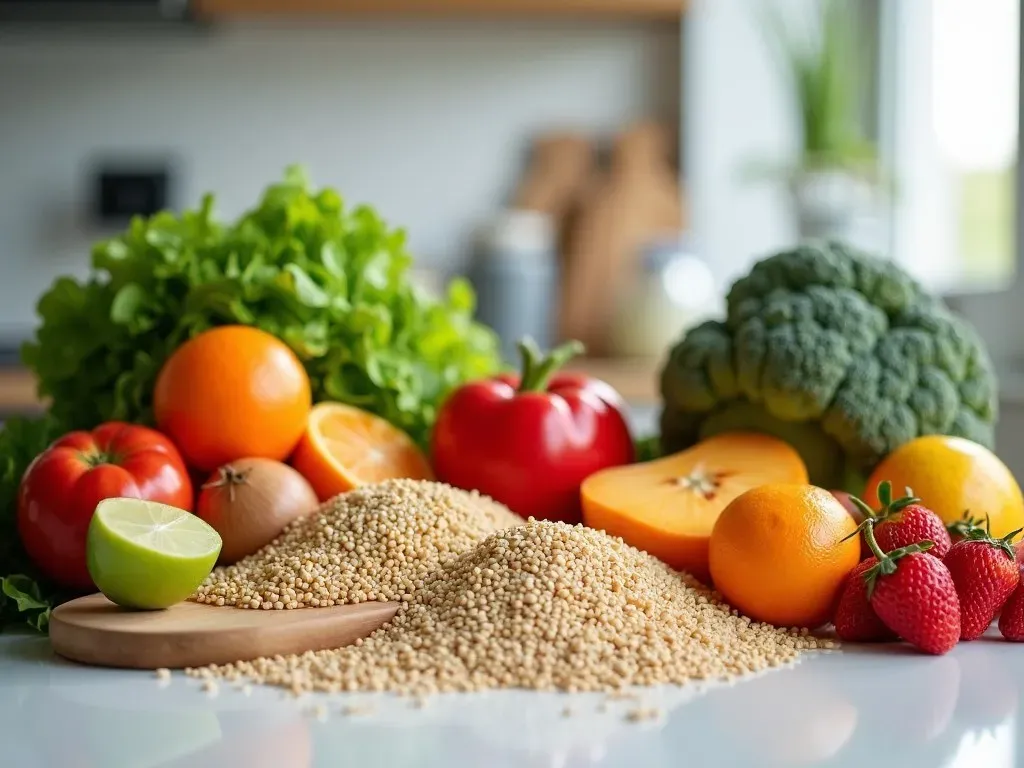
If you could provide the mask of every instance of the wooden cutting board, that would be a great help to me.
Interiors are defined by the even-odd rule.
[[[119,608],[99,593],[74,600],[57,607],[51,616],[49,633],[53,649],[58,655],[77,662],[101,666],[142,669],[176,669],[254,659],[259,657],[300,653],[342,647],[368,635],[394,617],[399,604],[377,602],[321,608],[307,608],[292,610],[260,610],[220,607],[184,602],[162,611],[132,611]]]

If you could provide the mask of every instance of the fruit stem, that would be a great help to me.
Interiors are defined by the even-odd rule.
[[[850,496],[850,500],[867,518],[880,522],[895,515],[910,505],[920,503],[920,498],[915,497],[909,487],[905,489],[906,496],[893,500],[892,495],[892,484],[888,479],[879,483],[876,493],[880,506],[879,510],[872,510],[864,501],[853,495]]]
[[[867,586],[867,595],[869,599],[873,593],[879,575],[891,575],[895,573],[897,568],[897,561],[910,554],[927,552],[934,546],[934,542],[925,540],[885,553],[881,549],[873,533],[874,521],[869,519],[863,523],[863,534],[869,549],[877,560],[877,564],[866,570],[863,575]]]
[[[554,349],[545,357],[531,337],[527,337],[518,342],[517,347],[522,359],[522,366],[520,383],[517,391],[521,393],[546,391],[549,382],[554,373],[571,359],[585,351],[584,345],[579,340],[572,340]]]
[[[230,465],[226,465],[218,469],[218,478],[203,485],[202,489],[213,488],[217,488],[227,486],[229,497],[229,501],[234,502],[235,486],[246,483],[250,469],[240,470]]]
[[[85,464],[91,469],[108,464],[115,465],[120,465],[119,456],[111,451],[97,448],[83,452],[80,455]]]
[[[849,497],[850,501],[864,514],[866,520],[874,520],[876,516],[876,511],[872,509],[862,500],[856,496],[851,494]]]
[[[863,535],[869,549],[880,563],[887,556],[882,551],[878,544],[873,532],[874,523],[873,518],[869,518],[863,525]]]

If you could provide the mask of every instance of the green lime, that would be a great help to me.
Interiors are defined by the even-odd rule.
[[[98,503],[89,527],[87,541],[87,563],[89,572],[98,589],[111,601],[123,607],[141,609],[165,609],[188,598],[210,573],[220,553],[222,542],[218,533],[199,517],[178,508],[155,502],[129,498],[110,498]]]

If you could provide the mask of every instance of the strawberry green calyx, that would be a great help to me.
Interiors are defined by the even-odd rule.
[[[946,526],[951,536],[959,536],[963,538],[968,538],[975,530],[984,532],[988,527],[988,515],[983,518],[978,518],[972,517],[969,510],[965,510],[962,518]]]
[[[988,523],[988,519],[986,516],[986,525],[984,530],[979,527],[975,527],[969,530],[964,536],[964,541],[975,541],[985,543],[1003,552],[1010,560],[1016,560],[1016,549],[1013,541],[1024,529],[1020,528],[1007,534],[1006,536],[999,538],[992,537]]]
[[[879,576],[889,576],[895,573],[897,568],[897,562],[908,555],[927,552],[934,546],[934,542],[926,540],[897,549],[886,554],[882,551],[875,538],[873,529],[875,524],[872,519],[868,519],[862,524],[865,541],[878,562],[862,574],[866,584],[868,599],[872,596]]]
[[[877,510],[871,509],[864,501],[854,496],[849,497],[851,501],[865,515],[865,519],[881,522],[894,516],[910,505],[921,503],[921,499],[914,496],[913,492],[909,487],[905,489],[906,496],[898,499],[893,499],[891,481],[885,480],[878,484],[877,495],[881,507]]]

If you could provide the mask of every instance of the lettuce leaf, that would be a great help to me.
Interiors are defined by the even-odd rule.
[[[315,400],[335,400],[359,406],[392,421],[425,447],[440,402],[452,389],[467,380],[488,375],[499,368],[498,343],[493,331],[474,321],[475,296],[466,282],[454,280],[441,300],[428,299],[409,281],[410,258],[402,231],[390,228],[369,206],[348,208],[333,189],[311,190],[303,171],[292,167],[281,182],[269,186],[255,207],[227,225],[214,218],[214,198],[207,194],[198,209],[134,219],[125,232],[94,246],[91,277],[82,282],[67,277],[57,280],[37,303],[41,322],[34,340],[22,347],[23,360],[38,376],[40,394],[51,398],[53,416],[70,427],[90,427],[112,418],[152,424],[151,392],[161,364],[184,341],[214,326],[235,323],[255,325],[281,338],[296,352],[310,374]]]

